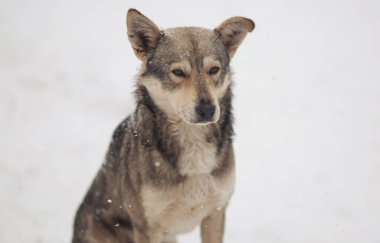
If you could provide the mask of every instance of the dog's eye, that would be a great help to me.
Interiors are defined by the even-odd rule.
[[[215,66],[214,66],[210,68],[208,74],[210,75],[214,75],[218,73],[220,69],[219,67]]]
[[[172,72],[175,76],[184,78],[185,76],[186,78],[186,74],[180,69],[175,69],[173,70],[172,71]]]

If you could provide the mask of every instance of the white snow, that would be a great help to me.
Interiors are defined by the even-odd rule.
[[[128,43],[125,26],[125,15],[128,8],[136,7],[162,27],[190,25],[214,28],[226,18],[236,15],[248,16],[256,22],[256,29],[246,39],[234,58],[236,135],[235,144],[237,163],[237,187],[228,209],[225,242],[284,243],[380,243],[380,63],[379,2],[354,0],[284,1],[277,0],[191,1],[52,0],[2,0],[0,4],[0,149],[0,241],[6,243],[70,243],[74,214],[103,160],[113,129],[135,107],[132,95],[134,79],[139,63]],[[181,243],[199,242],[199,229],[180,238]]]

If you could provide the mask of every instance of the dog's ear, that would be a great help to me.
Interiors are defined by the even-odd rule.
[[[252,31],[254,29],[255,25],[253,21],[247,18],[241,17],[233,17],[226,20],[215,29],[215,31],[221,39],[224,45],[225,45],[230,57],[232,57],[241,43],[244,39],[247,33]]]
[[[142,61],[146,61],[151,53],[156,47],[159,40],[161,36],[161,32],[157,26],[149,19],[135,9],[129,9],[127,16],[127,27],[128,37],[134,51],[137,57]]]

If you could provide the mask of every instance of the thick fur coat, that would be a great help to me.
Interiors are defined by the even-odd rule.
[[[176,235],[188,232],[200,224],[202,243],[221,243],[223,239],[225,209],[233,192],[235,179],[234,164],[234,154],[232,145],[233,121],[231,102],[232,94],[229,62],[247,33],[253,30],[254,25],[251,20],[241,17],[235,17],[227,20],[214,30],[191,27],[176,28],[160,31],[154,23],[136,10],[128,11],[127,22],[129,39],[137,57],[142,60],[142,67],[137,79],[137,84],[135,93],[137,105],[134,113],[127,118],[116,128],[104,163],[77,212],[74,227],[73,243],[151,243],[176,242]]]

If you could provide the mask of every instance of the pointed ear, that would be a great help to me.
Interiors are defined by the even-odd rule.
[[[149,58],[151,51],[155,49],[159,40],[161,36],[161,32],[157,26],[149,19],[135,9],[130,9],[127,14],[127,27],[128,37],[134,51],[136,55],[140,60],[145,61]]]
[[[255,26],[254,22],[248,18],[240,17],[232,17],[225,21],[214,30],[219,36],[226,47],[228,51],[230,57],[232,57],[243,40],[248,32],[252,32]]]

